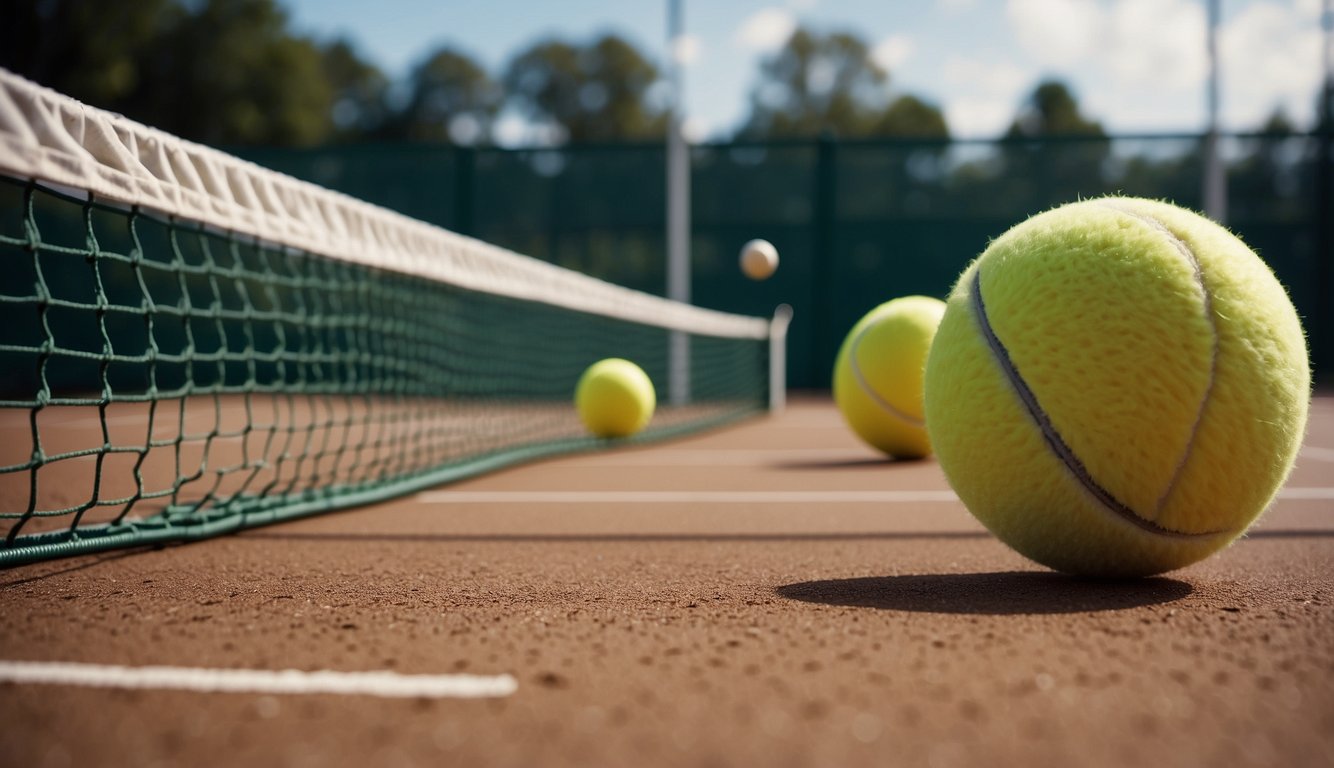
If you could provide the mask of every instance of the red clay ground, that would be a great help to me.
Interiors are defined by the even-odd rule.
[[[469,481],[426,495],[188,546],[59,561],[0,572],[0,659],[239,668],[514,674],[520,689],[507,699],[426,700],[109,690],[42,685],[0,685],[0,764],[18,766],[115,765],[887,765],[1334,765],[1334,500],[1282,499],[1248,538],[1204,563],[1154,579],[1115,583],[1067,579],[1026,562],[989,536],[956,501],[893,501],[847,491],[936,491],[947,487],[936,464],[879,462],[845,430],[828,401],[803,401],[778,416],[655,447],[549,461]],[[1309,440],[1289,488],[1334,487],[1334,398],[1316,401]],[[634,502],[603,491],[802,492],[795,503],[714,494],[706,501]],[[546,492],[540,501],[491,493]]]

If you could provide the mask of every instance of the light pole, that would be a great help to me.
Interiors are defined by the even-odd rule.
[[[1204,150],[1203,199],[1204,214],[1220,224],[1225,223],[1227,212],[1226,172],[1221,158],[1219,142],[1220,76],[1217,42],[1217,31],[1220,21],[1220,0],[1207,0],[1208,15],[1207,32],[1207,51],[1209,71],[1207,89],[1207,127]]]
[[[690,218],[690,171],[688,149],[683,130],[685,117],[684,96],[684,17],[683,0],[668,0],[668,69],[671,97],[667,134],[666,173],[667,188],[666,195],[667,298],[689,304],[691,299],[690,248],[691,225]],[[690,350],[688,333],[679,330],[671,332],[669,344],[669,402],[673,405],[682,405],[690,401]]]

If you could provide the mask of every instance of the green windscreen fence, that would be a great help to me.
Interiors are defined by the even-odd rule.
[[[886,140],[709,143],[692,147],[692,300],[702,306],[746,314],[763,314],[782,302],[796,309],[789,340],[788,384],[797,388],[827,388],[834,355],[848,328],[866,311],[891,298],[912,293],[944,297],[963,268],[991,239],[1036,212],[1077,199],[1112,193],[1166,199],[1201,210],[1204,138],[1195,134],[988,141]],[[354,190],[392,208],[397,197],[410,199],[412,214],[620,284],[661,295],[664,290],[665,159],[661,146],[643,144],[531,150],[450,148],[441,146],[337,147],[309,150],[245,150],[246,155],[334,188]],[[1322,134],[1227,135],[1220,144],[1227,173],[1227,225],[1257,251],[1287,287],[1306,326],[1317,373],[1328,377],[1334,362],[1334,279],[1328,138]],[[736,262],[740,245],[757,236],[772,241],[781,253],[775,276],[759,284],[742,277]],[[418,158],[421,172],[399,173],[406,155]]]
[[[145,153],[131,163],[105,162],[160,136],[114,122],[122,134],[143,131],[138,141],[108,145],[35,144],[9,161],[30,163],[37,171],[6,171],[0,179],[0,407],[0,565],[147,543],[189,540],[394,496],[530,458],[616,444],[587,436],[570,399],[582,370],[603,357],[625,357],[640,365],[659,388],[660,407],[639,441],[685,433],[761,412],[770,403],[770,322],[710,312],[631,291],[412,222],[184,143],[170,145],[164,161]],[[13,98],[38,113],[77,108],[22,81],[3,80]],[[687,339],[688,389],[683,398],[667,392],[674,337]],[[309,242],[328,242],[336,254],[303,247]],[[69,175],[86,177],[88,189],[72,185]]]

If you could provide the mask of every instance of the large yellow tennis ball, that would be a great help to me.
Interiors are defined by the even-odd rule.
[[[1103,198],[1066,205],[1024,221],[993,242],[960,277],[951,295],[925,369],[925,419],[939,462],[958,495],[984,525],[1021,554],[1057,570],[1079,574],[1121,576],[1156,574],[1196,562],[1232,543],[1262,513],[1286,479],[1304,434],[1311,379],[1302,328],[1289,298],[1269,268],[1235,236],[1206,218],[1168,204],[1132,198]]]
[[[578,382],[575,394],[576,408],[585,427],[596,436],[607,438],[631,436],[645,427],[652,417],[656,403],[655,391],[651,380],[641,368],[630,361],[618,358],[608,358],[595,363],[585,370]]]
[[[833,376],[833,394],[840,411],[848,425],[865,442],[891,456],[901,458],[921,458],[932,452],[923,417],[923,369],[932,340],[945,308],[944,302],[927,296],[906,296],[884,303],[869,312],[848,333],[838,353]]]

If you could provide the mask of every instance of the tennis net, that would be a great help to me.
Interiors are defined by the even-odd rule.
[[[586,435],[570,402],[582,369],[605,356],[632,358],[660,386],[669,380],[672,339],[688,339],[688,398],[663,398],[641,441],[677,435],[755,414],[782,398],[783,315],[772,320],[727,315],[639,293],[493,247],[267,170],[85,105],[0,70],[0,434],[0,566],[135,545],[192,540],[384,499],[533,458],[612,445]]]

